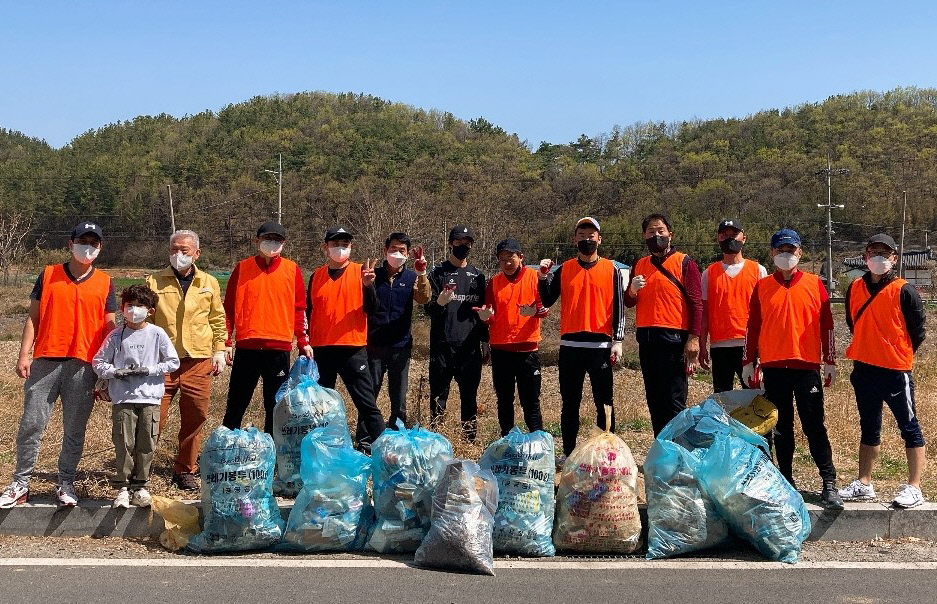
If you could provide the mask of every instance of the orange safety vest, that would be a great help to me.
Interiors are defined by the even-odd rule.
[[[816,275],[803,272],[797,283],[788,288],[778,282],[774,276],[770,275],[760,280],[756,289],[761,311],[761,325],[758,342],[759,354],[762,363],[796,360],[819,365],[821,361],[821,338],[820,315],[821,310],[820,281]]]
[[[734,277],[728,277],[721,262],[715,262],[708,267],[707,286],[707,318],[710,338],[711,342],[717,342],[744,338],[748,319],[750,298],[760,277],[760,267],[756,261],[744,259],[743,269]]]
[[[278,266],[270,272],[262,270],[255,256],[241,260],[237,268],[238,273],[234,315],[235,335],[238,341],[256,339],[289,342],[293,341],[296,306],[296,273],[299,267],[292,261],[281,257]]]
[[[522,274],[513,282],[501,272],[491,279],[491,285],[494,299],[490,301],[497,310],[489,322],[490,345],[514,344],[528,342],[539,342],[541,338],[540,317],[522,317],[519,312],[519,305],[534,305],[537,299],[538,276],[536,271],[521,267]]]
[[[315,347],[324,346],[365,346],[367,342],[367,316],[364,310],[362,275],[362,265],[358,263],[349,263],[341,275],[334,280],[328,275],[328,265],[321,266],[313,275],[310,286],[310,297],[312,305],[310,320],[310,344]]]
[[[612,338],[612,308],[614,296],[614,276],[616,269],[612,261],[601,257],[590,269],[583,268],[575,257],[563,263],[561,273],[561,310],[560,327],[561,335],[580,332],[600,333]]]
[[[853,321],[853,338],[846,350],[847,358],[883,368],[911,372],[914,352],[900,304],[901,289],[908,282],[899,278],[893,279],[879,292],[857,320],[854,316],[871,296],[864,279],[858,278],[850,286],[850,308],[846,309]]]
[[[685,297],[678,287],[660,272],[651,262],[650,256],[644,256],[636,262],[633,274],[645,276],[646,284],[639,294],[636,309],[635,327],[639,328],[646,327],[656,327],[683,330],[690,330],[690,313]],[[683,281],[683,264],[686,253],[674,252],[663,261],[663,265],[682,285]]]
[[[68,276],[62,264],[46,266],[43,271],[43,284],[40,298],[39,323],[33,353],[34,358],[74,358],[90,362],[107,336],[107,327],[104,319],[107,300],[111,287],[111,278],[102,271],[95,269],[87,279],[77,283]]]

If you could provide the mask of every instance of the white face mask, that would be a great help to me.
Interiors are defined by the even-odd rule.
[[[262,240],[259,245],[259,249],[262,254],[269,258],[275,257],[281,253],[283,246],[283,242],[271,240]]]
[[[85,264],[90,264],[98,256],[100,249],[92,245],[78,244],[77,243],[72,245],[72,253],[74,258],[79,262]]]
[[[330,259],[334,262],[339,263],[343,263],[350,258],[350,247],[328,247],[328,255]]]
[[[407,256],[401,252],[397,251],[390,253],[386,254],[385,258],[389,265],[394,268],[398,268],[404,264],[407,260]]]
[[[774,258],[774,263],[777,268],[783,270],[791,270],[796,267],[800,258],[792,253],[785,252],[777,254]]]
[[[890,259],[879,256],[872,256],[866,260],[866,264],[872,274],[877,275],[883,275],[892,270],[893,264]]]
[[[148,317],[148,309],[143,306],[133,305],[125,306],[122,314],[126,323],[141,323]]]
[[[178,252],[170,256],[169,261],[172,267],[179,272],[185,272],[192,265],[194,260],[192,256],[189,256],[181,252]]]

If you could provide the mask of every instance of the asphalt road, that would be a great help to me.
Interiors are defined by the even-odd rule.
[[[225,603],[262,604],[313,602],[317,603],[382,604],[450,603],[495,604],[541,602],[586,603],[748,603],[872,604],[882,602],[921,603],[934,602],[937,573],[933,568],[908,570],[886,565],[844,568],[789,566],[766,564],[716,564],[701,568],[678,564],[600,568],[583,564],[581,568],[499,568],[495,577],[456,574],[416,569],[400,565],[359,568],[289,565],[263,566],[241,560],[239,566],[201,565],[199,559],[182,566],[130,566],[114,560],[107,566],[83,566],[65,559],[59,563],[0,566],[0,601],[10,604],[49,602],[160,604],[204,604]]]

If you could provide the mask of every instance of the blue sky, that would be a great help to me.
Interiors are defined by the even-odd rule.
[[[60,147],[84,131],[143,114],[193,114],[260,95],[314,90],[363,92],[420,107],[449,111],[463,119],[482,116],[536,146],[543,140],[559,144],[639,121],[677,121],[696,118],[741,117],[760,110],[820,101],[831,95],[869,89],[884,91],[898,86],[937,87],[937,46],[933,42],[937,2],[581,2],[348,2],[5,2],[0,16],[0,127],[21,131]]]

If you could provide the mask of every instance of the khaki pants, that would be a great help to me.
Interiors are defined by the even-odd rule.
[[[197,458],[201,447],[201,432],[208,416],[211,390],[211,377],[212,363],[210,358],[203,359],[183,358],[179,369],[165,376],[165,392],[160,405],[159,429],[161,433],[168,419],[172,401],[176,393],[179,392],[179,403],[180,425],[178,436],[178,452],[173,469],[174,474],[198,472]]]
[[[112,409],[112,418],[113,422],[112,437],[115,448],[117,473],[111,483],[117,488],[125,487],[140,488],[147,484],[158,438],[159,420],[159,404],[113,404]]]

